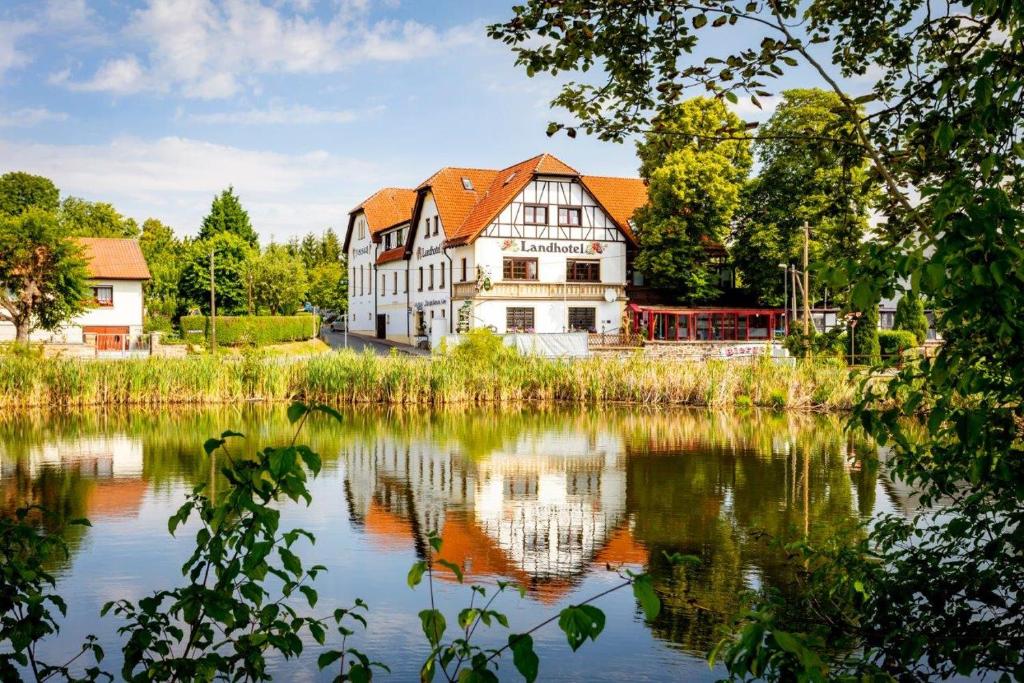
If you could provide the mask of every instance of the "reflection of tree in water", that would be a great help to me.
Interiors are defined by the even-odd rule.
[[[633,534],[650,549],[650,568],[665,599],[665,608],[652,627],[657,635],[695,653],[703,653],[714,642],[717,627],[737,613],[743,591],[765,585],[791,591],[793,574],[782,552],[760,537],[762,532],[774,538],[793,539],[807,533],[812,540],[826,539],[840,526],[848,525],[873,505],[874,469],[851,460],[845,435],[829,420],[797,420],[760,414],[745,421],[709,416],[705,424],[710,439],[702,443],[699,424],[659,425],[649,443],[634,438],[627,463],[628,507],[634,518]],[[663,552],[698,555],[702,563],[692,567],[672,567],[664,560]]]

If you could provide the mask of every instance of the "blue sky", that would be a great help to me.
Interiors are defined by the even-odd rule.
[[[637,164],[632,145],[617,145],[586,138],[545,137],[546,122],[560,116],[547,108],[559,85],[551,77],[527,78],[505,46],[485,37],[485,25],[511,16],[509,0],[6,0],[0,3],[0,172],[23,170],[50,176],[65,193],[109,202],[139,220],[153,215],[183,234],[195,233],[214,193],[233,183],[263,237],[281,239],[330,226],[343,227],[348,209],[374,190],[384,185],[413,186],[443,165],[502,167],[547,150],[583,172],[611,175],[635,175]]]

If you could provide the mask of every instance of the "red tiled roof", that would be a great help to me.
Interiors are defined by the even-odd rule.
[[[78,243],[82,246],[87,263],[87,269],[90,277],[97,279],[137,280],[149,280],[151,275],[138,241],[133,239],[109,238],[77,238]]]
[[[389,249],[379,254],[376,261],[376,265],[380,265],[399,260],[403,258],[405,251],[405,245],[400,245],[400,246]]]
[[[458,244],[472,242],[494,219],[526,186],[537,173],[578,176],[576,171],[553,156],[546,154],[542,154],[497,172],[485,194],[457,228],[445,230],[450,242]]]
[[[638,178],[626,178],[595,176],[582,176],[582,181],[588,190],[631,240],[636,242],[630,223],[637,209],[648,203],[648,190],[645,182]]]
[[[483,199],[499,172],[495,170],[452,167],[446,167],[436,173],[421,184],[419,188],[422,192],[429,189],[433,196],[446,236],[450,238],[455,230],[460,227],[466,218]],[[463,178],[468,180],[472,189],[467,189],[463,183]]]
[[[355,213],[361,210],[365,213],[371,235],[375,235],[383,230],[409,221],[416,196],[415,190],[400,188],[385,188],[373,194],[350,213]]]

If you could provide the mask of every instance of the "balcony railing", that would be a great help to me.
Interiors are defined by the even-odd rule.
[[[491,288],[478,290],[476,282],[454,283],[454,299],[561,299],[578,301],[583,300],[606,300],[606,293],[613,292],[616,299],[625,299],[625,286],[620,284],[596,283],[560,283],[525,281],[500,281],[491,283]]]

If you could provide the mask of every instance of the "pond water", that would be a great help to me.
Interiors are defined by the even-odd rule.
[[[629,591],[614,592],[597,603],[609,617],[603,634],[573,655],[556,626],[535,635],[543,681],[715,680],[704,659],[722,624],[735,614],[744,590],[770,584],[787,590],[791,580],[783,558],[760,535],[805,532],[819,539],[838,527],[880,512],[906,511],[908,498],[863,457],[870,447],[843,430],[842,418],[761,412],[652,411],[623,409],[534,409],[512,411],[354,412],[341,425],[326,419],[311,420],[301,439],[323,454],[325,470],[311,485],[313,504],[284,506],[283,526],[306,528],[317,536],[316,546],[299,546],[304,561],[329,567],[317,582],[323,615],[360,597],[370,605],[370,627],[356,645],[392,667],[391,680],[415,680],[426,649],[417,613],[430,603],[425,584],[413,591],[406,586],[408,567],[422,555],[431,529],[442,534],[445,557],[463,566],[468,582],[516,581],[527,588],[525,599],[513,592],[495,606],[508,613],[513,631],[521,631],[619,581],[607,567],[649,567],[665,606],[656,621],[647,624]],[[35,414],[0,418],[0,500],[5,514],[26,503],[42,504],[65,518],[89,517],[92,528],[77,528],[69,540],[72,556],[57,569],[58,589],[70,605],[60,638],[45,643],[43,656],[53,661],[73,653],[86,634],[95,633],[107,649],[106,670],[119,671],[118,619],[97,616],[104,601],[122,598],[137,599],[157,588],[176,585],[192,539],[191,528],[169,537],[166,521],[196,483],[209,481],[216,466],[201,450],[202,441],[228,428],[246,433],[249,449],[289,441],[292,433],[283,405],[194,411],[100,412],[69,415]],[[437,599],[451,623],[469,600],[469,588],[443,578],[435,583]],[[315,669],[316,645],[298,662],[274,662],[279,680],[330,680]],[[701,565],[672,570],[663,559],[665,551],[697,555]],[[520,680],[509,659],[502,668],[502,680]]]

